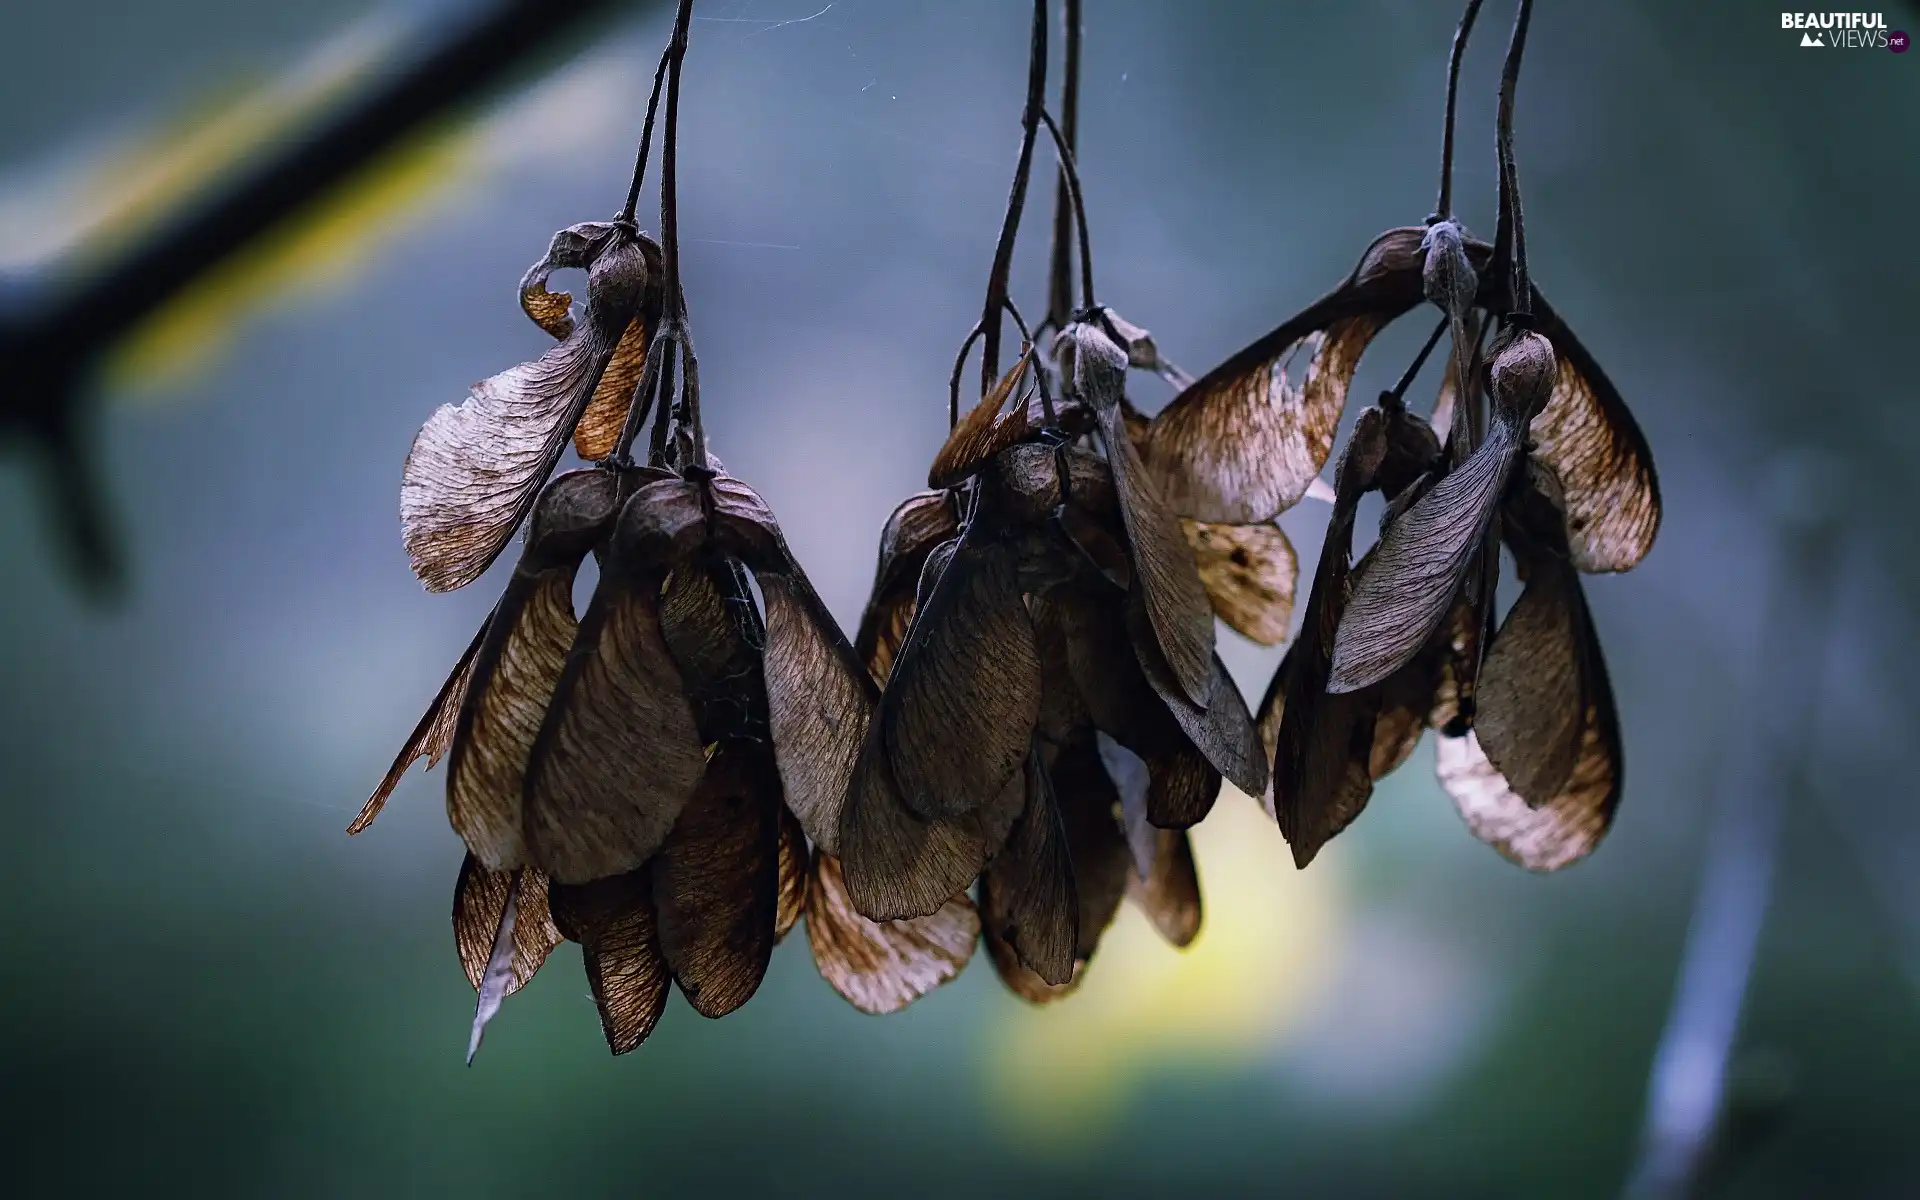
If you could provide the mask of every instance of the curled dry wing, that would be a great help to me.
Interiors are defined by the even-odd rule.
[[[581,884],[551,884],[548,897],[556,926],[565,937],[582,945],[584,967],[610,1050],[617,1055],[632,1051],[648,1037],[666,1007],[671,975],[658,941],[656,916],[645,869]]]
[[[1241,635],[1261,646],[1278,646],[1287,640],[1294,604],[1298,566],[1296,553],[1284,531],[1274,524],[1225,525],[1183,520],[1182,526],[1216,616]]]
[[[981,928],[975,908],[964,892],[957,892],[929,915],[907,920],[874,922],[857,912],[847,892],[840,863],[832,856],[815,849],[806,908],[806,925],[815,963],[822,977],[857,1009],[875,1015],[897,1012],[934,988],[956,977],[973,953]]]
[[[589,267],[589,301],[585,320],[541,357],[476,384],[465,403],[443,406],[431,416],[414,441],[403,472],[401,504],[404,541],[416,573],[431,591],[448,591],[474,581],[493,562],[530,509],[615,352],[621,335],[640,307],[650,273],[645,256],[632,237],[612,233]]]
[[[410,735],[383,778],[346,831],[350,836],[364,831],[380,813],[391,794],[414,761],[425,757],[429,771],[451,749],[460,710],[468,687],[471,666],[487,633],[488,623],[483,621],[481,626]]]

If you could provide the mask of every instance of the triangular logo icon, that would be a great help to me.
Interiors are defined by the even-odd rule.
[[[1805,32],[1800,43],[1800,47],[1815,47],[1824,48],[1824,43],[1820,37],[1810,32]]]

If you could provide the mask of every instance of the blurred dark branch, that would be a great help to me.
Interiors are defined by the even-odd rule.
[[[1728,1115],[1728,1070],[1773,890],[1783,818],[1806,762],[1820,712],[1822,672],[1832,624],[1840,537],[1830,498],[1837,493],[1830,466],[1809,453],[1790,460],[1768,494],[1783,506],[1784,541],[1768,596],[1743,718],[1724,766],[1678,982],[1652,1068],[1638,1160],[1625,1192],[1633,1200],[1681,1200],[1701,1194],[1709,1177],[1730,1167],[1719,1153]]]
[[[91,378],[103,353],[190,283],[340,184],[420,128],[479,97],[580,32],[589,19],[653,0],[504,0],[447,31],[441,41],[320,120],[307,137],[294,139],[202,198],[107,266],[66,289],[37,288],[10,281],[0,305],[0,441],[24,440],[37,450],[47,473],[56,526],[81,580],[98,593],[117,588],[123,572],[83,427]]]

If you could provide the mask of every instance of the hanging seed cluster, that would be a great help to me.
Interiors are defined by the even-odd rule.
[[[490,1018],[562,940],[578,941],[609,1045],[620,1054],[646,1039],[676,986],[699,1014],[719,1018],[753,996],[777,942],[802,923],[822,977],[863,1012],[894,1012],[957,974],[981,944],[1009,989],[1038,1004],[1072,992],[1123,901],[1138,904],[1168,941],[1184,947],[1200,930],[1202,897],[1189,836],[1227,785],[1265,801],[1301,867],[1361,813],[1374,786],[1435,730],[1439,779],[1474,834],[1523,867],[1551,871],[1589,854],[1612,822],[1623,784],[1618,718],[1580,576],[1631,569],[1650,549],[1661,514],[1650,451],[1616,389],[1529,278],[1511,121],[1532,0],[1521,0],[1500,83],[1498,231],[1489,245],[1452,217],[1453,112],[1461,57],[1480,5],[1468,3],[1450,61],[1439,205],[1425,223],[1383,232],[1339,286],[1196,381],[1094,293],[1090,237],[1072,153],[1080,5],[1069,0],[1064,126],[1045,107],[1048,5],[1036,2],[1021,154],[982,309],[953,369],[948,441],[883,527],[872,593],[851,644],[820,602],[765,501],[709,452],[678,264],[674,144],[691,2],[684,0],[655,84],[633,186],[620,218],[563,229],[521,283],[521,306],[555,344],[431,416],[408,455],[401,493],[405,544],[417,574],[433,592],[474,583],[522,531],[517,561],[499,600],[351,830],[364,830],[414,760],[445,760],[448,818],[469,851],[454,886],[454,941],[478,997],[469,1058]],[[1298,561],[1275,518],[1312,495],[1332,505],[1299,630],[1256,711],[1249,708],[1215,652],[1216,620],[1265,647],[1288,641]],[[1060,170],[1047,318],[1029,331],[1006,286],[1039,130],[1052,140]],[[1359,411],[1324,483],[1360,359],[1386,326],[1418,309],[1439,314],[1431,336],[1395,386]],[[633,220],[664,85],[660,241]],[[1369,491],[1386,500],[1377,542],[1353,562],[1357,506]],[[1128,382],[1143,373],[1179,390],[1154,417],[1134,406]],[[1416,413],[1405,396],[1444,339],[1438,400]],[[563,267],[587,272],[584,304],[546,286]],[[962,412],[960,379],[977,344],[982,398]],[[1498,608],[1503,545],[1517,566],[1519,598]],[[575,612],[575,577],[591,555],[598,575],[585,612]],[[1000,372],[1001,328],[1009,316],[1023,337],[1017,359]],[[570,443],[586,466],[554,474]]]

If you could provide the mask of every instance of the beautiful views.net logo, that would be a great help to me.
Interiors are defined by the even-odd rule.
[[[1908,35],[1902,31],[1889,31],[1883,13],[1842,12],[1809,13],[1803,12],[1782,12],[1782,29],[1801,31],[1799,46],[1810,48],[1841,48],[1890,49],[1899,54],[1908,49]]]

